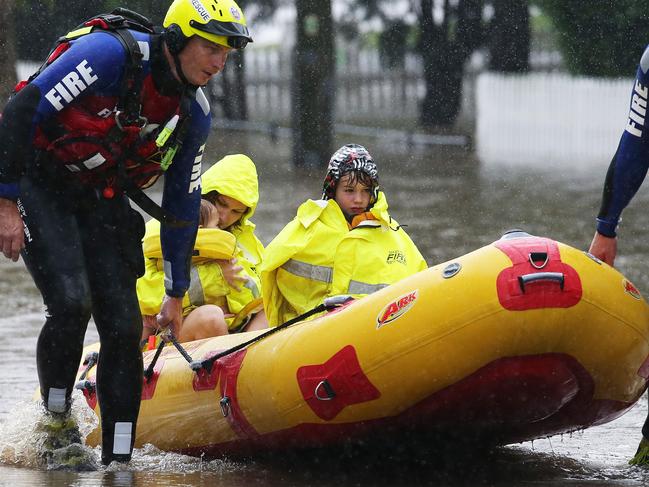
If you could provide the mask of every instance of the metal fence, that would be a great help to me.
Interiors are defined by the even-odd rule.
[[[336,122],[354,124],[388,127],[416,121],[418,116],[418,103],[424,91],[421,67],[418,56],[411,54],[406,55],[402,66],[387,68],[382,64],[377,51],[363,50],[345,50],[337,54],[335,116]],[[291,52],[259,49],[246,53],[246,80],[249,117],[250,121],[270,121],[287,125],[290,121],[291,99],[290,91],[291,81]]]

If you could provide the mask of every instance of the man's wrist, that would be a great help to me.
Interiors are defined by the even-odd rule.
[[[15,202],[18,198],[20,194],[19,191],[19,183],[0,183],[0,198],[11,200]]]
[[[597,228],[596,226],[597,233],[609,238],[616,238],[616,229],[618,225],[618,220],[608,220],[597,218]]]
[[[176,291],[168,289],[166,289],[165,292],[165,297],[167,298],[182,299],[185,293],[185,292]]]

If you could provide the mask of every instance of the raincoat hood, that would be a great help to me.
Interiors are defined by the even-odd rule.
[[[249,209],[241,219],[239,223],[243,224],[253,216],[259,200],[258,178],[256,168],[252,160],[243,154],[236,154],[226,156],[209,168],[202,176],[202,196],[214,191],[232,198],[246,205]]]

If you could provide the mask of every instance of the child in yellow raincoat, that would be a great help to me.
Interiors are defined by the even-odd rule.
[[[264,328],[268,325],[262,308],[260,279],[256,271],[264,251],[263,246],[254,233],[255,225],[249,220],[256,208],[259,196],[257,172],[254,164],[245,154],[228,155],[215,164],[202,175],[202,212],[203,225],[199,228],[192,258],[190,287],[183,299],[183,324],[177,337],[181,342],[216,336],[238,331]],[[164,294],[164,266],[159,238],[160,224],[152,219],[147,225],[143,243],[146,273],[137,282],[137,292],[144,323],[143,340],[158,330],[155,315],[159,312]]]
[[[386,196],[379,190],[377,167],[368,151],[360,145],[347,144],[334,153],[329,163],[321,200],[308,200],[299,207],[296,217],[267,246],[261,272],[264,306],[270,327],[279,325],[314,308],[330,296],[346,294],[359,298],[427,268],[426,262],[415,245],[400,225],[389,216]]]

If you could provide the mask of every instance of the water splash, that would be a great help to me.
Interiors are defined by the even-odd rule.
[[[39,401],[25,401],[15,405],[5,421],[0,421],[0,463],[27,468],[46,468],[44,461],[46,450],[45,445],[47,434],[43,428],[39,428],[40,421],[45,417],[43,407]],[[80,392],[76,391],[73,394],[73,402],[71,416],[77,423],[82,440],[86,438],[88,434],[96,428],[98,424],[97,417],[85,406],[85,402]],[[83,447],[91,460],[97,460],[99,456],[98,449],[94,450],[87,447]],[[59,451],[58,456],[62,458],[66,451]],[[74,453],[71,449],[68,454]]]

